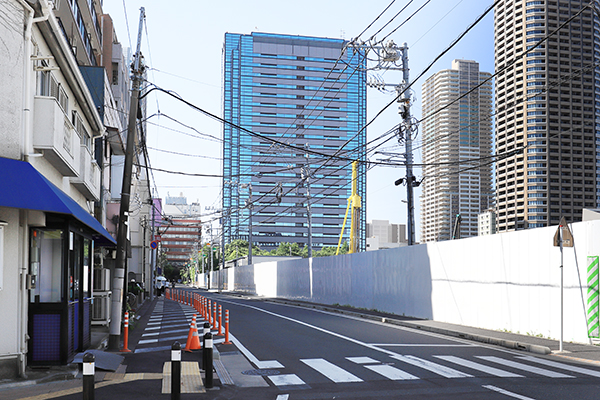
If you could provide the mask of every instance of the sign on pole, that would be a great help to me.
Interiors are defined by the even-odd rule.
[[[561,247],[561,231],[562,233],[562,247],[573,247],[574,243],[573,236],[564,217],[562,217],[559,226],[554,236],[553,246],[557,247]]]

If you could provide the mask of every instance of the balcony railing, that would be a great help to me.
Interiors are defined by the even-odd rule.
[[[36,96],[34,102],[33,145],[35,151],[41,151],[46,159],[64,176],[77,177],[79,174],[81,153],[79,150],[80,139],[73,126],[54,97]]]
[[[94,161],[88,147],[82,144],[80,146],[80,161],[79,176],[71,179],[71,183],[78,188],[79,191],[89,200],[98,201],[100,192],[100,170],[95,160]]]
[[[102,291],[96,292],[96,290],[93,294],[92,305],[92,325],[100,325],[109,326],[111,319],[111,291]]]

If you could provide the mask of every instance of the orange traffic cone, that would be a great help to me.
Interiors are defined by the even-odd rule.
[[[193,350],[197,350],[201,349],[201,345],[199,339],[196,323],[196,314],[194,314],[192,320],[185,347],[185,351],[190,352]]]

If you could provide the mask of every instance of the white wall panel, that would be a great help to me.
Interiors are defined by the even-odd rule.
[[[552,245],[556,227],[529,230],[347,255],[320,258],[263,263],[228,270],[229,287],[263,296],[306,300],[319,303],[349,305],[360,308],[373,309],[404,315],[472,326],[559,338],[560,331],[560,250]],[[600,220],[572,224],[575,248],[564,248],[564,324],[565,340],[588,342],[585,303],[587,294],[586,261],[588,255],[600,255]]]

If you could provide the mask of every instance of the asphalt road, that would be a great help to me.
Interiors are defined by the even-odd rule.
[[[181,399],[292,400],[351,399],[537,400],[598,399],[600,389],[600,366],[573,362],[556,356],[540,356],[434,334],[380,322],[256,299],[231,296],[194,290],[230,310],[230,338],[235,345],[223,345],[223,336],[214,339],[221,356],[215,367],[223,365],[226,371],[215,375],[215,389],[182,391]],[[165,399],[171,396],[163,384],[165,363],[170,359],[170,348],[175,339],[185,345],[191,317],[196,312],[190,307],[173,301],[160,299],[136,324],[130,335],[129,347],[133,352],[125,355],[120,378],[113,380],[107,375],[96,387],[96,399]],[[183,352],[182,361],[196,366],[201,363],[201,352]],[[65,391],[50,397],[30,397],[41,398],[79,399],[82,395]],[[192,381],[187,388],[203,388]]]

